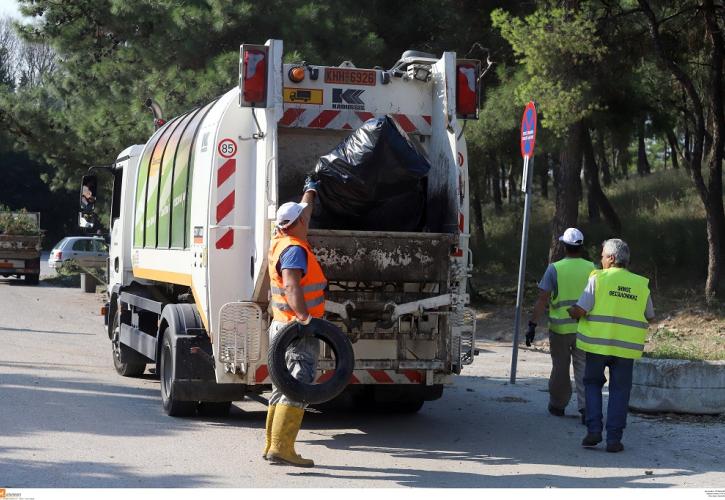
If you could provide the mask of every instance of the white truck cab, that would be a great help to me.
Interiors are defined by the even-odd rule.
[[[326,319],[339,325],[354,343],[355,367],[349,390],[352,397],[384,402],[397,401],[409,410],[418,410],[424,401],[438,398],[453,376],[474,359],[475,315],[467,306],[466,282],[470,270],[468,157],[460,120],[477,118],[479,61],[457,59],[451,51],[440,57],[407,51],[391,70],[355,68],[349,61],[338,67],[282,63],[283,43],[271,39],[265,44],[240,46],[240,85],[207,104],[161,124],[146,144],[131,146],[119,155],[114,167],[107,324],[117,371],[126,377],[142,373],[148,363],[154,363],[160,376],[163,406],[170,415],[186,415],[198,410],[225,412],[232,401],[267,390],[271,382],[267,365],[269,282],[267,256],[276,208],[285,201],[298,201],[306,173],[344,138],[369,119],[387,115],[422,146],[430,160],[423,232],[407,232],[312,229],[308,238],[327,276]],[[321,350],[319,379],[335,367],[330,349]]]

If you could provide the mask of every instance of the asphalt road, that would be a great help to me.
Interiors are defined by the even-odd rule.
[[[614,454],[579,447],[584,432],[570,404],[570,418],[551,417],[546,410],[546,379],[549,367],[548,355],[526,350],[520,351],[518,384],[509,386],[510,346],[493,343],[481,344],[481,354],[439,401],[429,403],[416,415],[326,414],[307,412],[298,441],[298,452],[317,461],[314,470],[269,465],[260,458],[266,407],[252,400],[236,403],[229,418],[174,419],[163,414],[157,380],[149,374],[141,378],[121,378],[112,367],[110,347],[99,312],[101,297],[70,288],[28,287],[20,281],[0,279],[0,487],[518,487],[690,487],[725,488],[725,424],[722,419],[696,422],[660,417],[631,416],[624,440],[626,451]]]

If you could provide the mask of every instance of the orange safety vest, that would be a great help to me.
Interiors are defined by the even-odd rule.
[[[273,237],[270,245],[268,261],[272,295],[271,302],[274,321],[287,322],[291,321],[297,316],[287,302],[282,276],[277,270],[277,264],[282,253],[290,246],[301,246],[307,253],[307,271],[300,281],[304,298],[309,314],[314,317],[319,318],[323,317],[325,305],[324,290],[327,286],[327,282],[321,267],[307,242],[295,237],[279,233]]]

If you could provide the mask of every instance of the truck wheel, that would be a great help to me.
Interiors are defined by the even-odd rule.
[[[226,402],[199,402],[197,409],[200,416],[211,417],[227,417],[231,409],[232,401]]]
[[[24,279],[26,284],[33,286],[37,286],[39,283],[39,275],[37,274],[26,274]]]
[[[278,332],[271,344],[268,353],[268,365],[270,377],[274,385],[289,399],[310,404],[319,404],[330,400],[340,394],[349,383],[354,367],[354,354],[352,346],[348,338],[338,327],[327,321],[313,317],[309,325],[303,326],[295,322],[288,324]],[[295,342],[305,333],[310,334],[328,344],[334,353],[336,364],[334,373],[330,379],[320,384],[309,384],[301,382],[294,378],[287,368],[285,357],[287,348]]]
[[[177,417],[190,416],[195,415],[197,402],[193,401],[180,401],[176,399],[173,390],[173,382],[175,378],[175,353],[169,333],[168,327],[164,332],[163,339],[163,344],[161,352],[160,373],[159,372],[163,408],[168,415]]]
[[[138,376],[144,373],[147,364],[146,358],[141,355],[129,347],[120,342],[120,319],[118,310],[117,309],[113,317],[113,322],[111,331],[112,351],[114,367],[118,374],[127,377],[133,377]]]

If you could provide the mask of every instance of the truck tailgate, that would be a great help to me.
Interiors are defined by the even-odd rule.
[[[451,249],[457,240],[457,235],[445,233],[428,233],[328,230],[310,230],[308,238],[328,280],[332,281],[445,282],[448,276]]]

